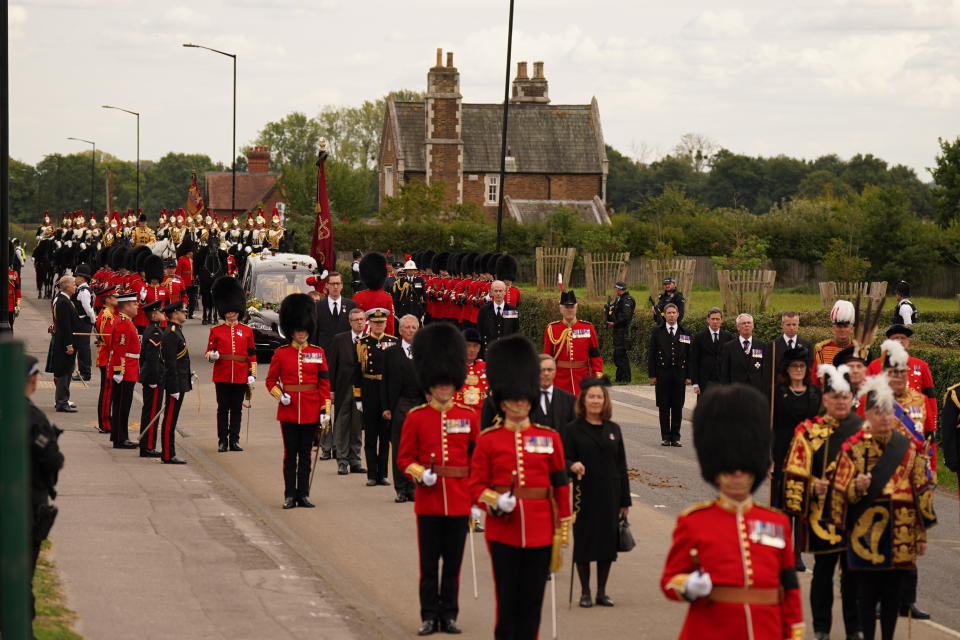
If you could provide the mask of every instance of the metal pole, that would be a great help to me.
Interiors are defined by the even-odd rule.
[[[4,0],[0,5],[2,25],[2,35],[0,41],[0,47],[3,53],[3,62],[0,66],[0,124],[0,262],[6,278],[6,271],[9,266],[9,153],[9,65],[8,26],[8,2]],[[11,332],[12,328],[9,321],[8,304],[8,285],[5,281],[0,288],[0,334]]]
[[[95,177],[96,155],[96,145],[94,141],[92,150],[91,173],[91,193],[90,210],[93,211],[95,207]]]
[[[137,179],[136,208],[138,216],[140,212],[140,114],[136,112],[137,140],[137,161],[136,165]]]
[[[233,120],[232,143],[231,155],[232,175],[232,192],[231,207],[232,213],[236,213],[235,199],[236,193],[236,79],[237,77],[236,72],[237,56],[233,54]]]
[[[505,190],[505,165],[507,149],[508,116],[512,45],[512,37],[514,10],[514,0],[510,0],[509,11],[508,34],[503,113],[501,151],[499,179],[499,185],[497,219],[496,252],[501,252],[502,240],[503,207]]]

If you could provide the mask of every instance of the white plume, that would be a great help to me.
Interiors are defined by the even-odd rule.
[[[858,397],[864,399],[867,409],[876,408],[882,413],[887,414],[893,414],[895,401],[893,392],[889,385],[889,379],[885,372],[877,375],[869,377],[861,387],[859,391]]]
[[[884,367],[902,369],[908,367],[908,353],[901,343],[895,340],[887,339],[881,344],[881,352],[885,355]]]
[[[856,312],[853,304],[847,300],[837,300],[834,305],[831,311],[830,316],[832,323],[847,323],[854,324],[856,319]]]
[[[851,388],[847,376],[850,368],[843,364],[838,367],[828,364],[818,365],[817,372],[819,378],[824,379],[824,390],[839,393],[851,393]]]

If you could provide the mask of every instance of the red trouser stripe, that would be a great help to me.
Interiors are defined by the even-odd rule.
[[[100,418],[101,426],[106,432],[111,432],[111,403],[113,383],[112,378],[108,378],[106,382],[102,382],[102,388],[100,410]]]
[[[151,420],[158,414],[158,405],[162,398],[162,393],[158,384],[158,387],[152,390],[153,397],[151,403],[150,416]],[[154,421],[150,426],[148,430],[147,441],[147,448],[153,450],[156,446],[156,439],[157,421]]]
[[[163,459],[168,460],[172,458],[172,456],[170,452],[172,436],[171,423],[173,418],[174,410],[177,401],[168,395],[167,398],[167,404],[164,418],[163,437]]]

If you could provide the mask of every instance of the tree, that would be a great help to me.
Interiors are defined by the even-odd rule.
[[[744,207],[752,209],[763,184],[761,168],[755,159],[742,155],[735,154],[725,149],[716,154],[705,188],[704,198],[710,206]]]
[[[401,185],[399,195],[386,198],[378,213],[381,220],[388,221],[399,224],[414,223],[427,223],[445,221],[481,222],[483,218],[483,211],[473,203],[444,205],[445,183],[441,180],[434,180],[429,184],[421,180],[414,180]]]
[[[278,121],[266,123],[255,140],[255,145],[270,147],[271,157],[271,170],[280,171],[289,166],[301,166],[315,162],[319,148],[319,144],[323,131],[320,123],[301,112],[293,112]]]
[[[849,199],[855,195],[855,191],[836,174],[829,170],[822,169],[809,172],[799,184],[795,196],[811,200],[820,200]]]
[[[686,160],[695,172],[702,173],[707,169],[714,155],[719,149],[719,145],[707,136],[697,133],[687,133],[682,135],[680,141],[674,148],[672,156],[676,158]]]
[[[850,246],[839,238],[832,238],[823,260],[823,265],[828,278],[833,281],[856,282],[862,281],[870,270],[871,262],[866,259],[853,254]]]
[[[607,191],[607,204],[619,211],[625,211],[639,207],[643,200],[644,195],[642,191],[643,169],[639,164],[619,152],[611,146],[606,145],[608,164]]]
[[[936,221],[945,226],[960,218],[960,136],[953,142],[938,138],[941,153],[936,156],[936,167],[928,169],[935,182],[932,192]]]
[[[887,174],[887,163],[871,154],[857,154],[848,162],[844,171],[840,174],[844,181],[861,194],[867,185],[883,185],[891,183]]]
[[[32,223],[42,219],[42,215],[38,209],[38,173],[32,166],[14,158],[9,159],[9,177],[10,191],[9,200],[11,216],[11,220],[18,222]]]
[[[143,177],[145,184],[143,191],[142,207],[151,218],[163,208],[175,210],[184,206],[190,184],[192,171],[196,169],[198,182],[203,191],[206,171],[212,170],[217,167],[206,154],[183,154],[170,152],[152,165]]]
[[[353,167],[372,169],[376,167],[380,141],[386,106],[386,100],[381,98],[374,101],[367,100],[355,107],[328,105],[322,109],[317,119],[324,136],[328,142],[331,155]],[[422,93],[409,90],[400,90],[392,93],[396,101],[416,101],[424,99]]]

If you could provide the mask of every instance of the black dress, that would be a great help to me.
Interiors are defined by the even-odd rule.
[[[620,508],[631,506],[631,500],[624,445],[619,425],[609,420],[600,425],[593,425],[579,418],[565,426],[564,449],[567,467],[578,461],[584,465],[585,473],[579,486],[575,479],[573,488],[575,520],[573,527],[574,539],[573,559],[576,563],[593,561],[606,562],[616,560],[618,545],[618,521]]]
[[[775,389],[774,404],[774,423],[772,443],[772,456],[774,467],[772,493],[773,497],[772,506],[779,508],[782,504],[782,468],[796,427],[803,421],[819,415],[821,402],[821,391],[813,385],[808,384],[805,391],[798,395],[791,390],[788,385],[780,385]]]

